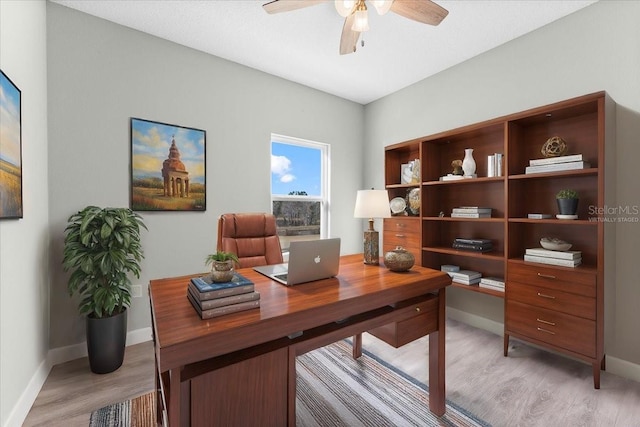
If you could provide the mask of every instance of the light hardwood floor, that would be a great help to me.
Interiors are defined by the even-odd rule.
[[[502,337],[448,319],[446,334],[446,388],[447,398],[494,426],[563,426],[612,426],[629,427],[640,426],[640,383],[603,372],[600,390],[594,390],[590,365],[538,349],[512,339],[508,358],[502,356]],[[80,359],[54,367],[27,418],[24,426],[45,426],[86,427],[92,411],[108,404],[129,399],[153,389],[153,351],[151,342],[127,347],[124,365],[116,372],[106,375],[90,374],[87,359]],[[423,382],[428,382],[427,356],[428,352],[427,341],[424,337],[397,350],[369,335],[363,337],[364,349],[373,353]]]

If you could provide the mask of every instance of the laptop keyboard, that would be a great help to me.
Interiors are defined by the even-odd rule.
[[[273,277],[277,278],[284,281],[287,281],[288,275],[288,273],[284,273],[280,274],[275,274]]]

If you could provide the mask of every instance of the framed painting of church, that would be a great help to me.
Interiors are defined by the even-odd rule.
[[[130,128],[131,140],[131,175],[130,208],[135,211],[206,211],[206,169],[205,165],[206,131],[182,126],[135,118],[131,118]]]
[[[23,218],[22,159],[22,150],[21,103],[21,91],[9,78],[5,73],[0,70],[0,219]]]

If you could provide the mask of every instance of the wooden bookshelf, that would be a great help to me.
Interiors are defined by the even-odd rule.
[[[479,271],[483,276],[505,277],[505,293],[475,286],[459,285],[454,287],[505,299],[505,331],[504,352],[506,357],[510,337],[521,339],[585,360],[593,365],[594,387],[599,388],[600,369],[604,364],[604,220],[592,208],[605,206],[604,194],[606,138],[611,135],[611,124],[614,120],[612,102],[605,92],[599,92],[385,147],[385,183],[391,197],[405,197],[409,190],[419,187],[421,202],[419,221],[408,217],[394,217],[384,222],[384,251],[399,242],[396,237],[399,224],[413,232],[408,249],[416,255],[417,264],[436,269],[445,264],[459,265],[461,269]],[[581,154],[590,164],[590,168],[530,174],[524,172],[530,160],[542,158],[541,149],[546,140],[558,135],[568,143],[568,154]],[[541,237],[556,237],[574,244],[572,250],[582,251],[582,265],[573,269],[523,261],[526,248],[539,247]],[[554,218],[557,211],[555,195],[559,190],[569,188],[578,191],[580,200],[576,220],[561,220]],[[439,179],[452,171],[451,161],[464,158],[466,148],[473,148],[477,178],[445,181]],[[453,249],[452,244],[456,237],[491,239],[494,249],[486,254]],[[492,218],[451,218],[452,209],[460,206],[480,206],[492,208]],[[400,184],[401,164],[420,158],[420,183]],[[504,155],[503,176],[487,177],[487,157],[495,153]],[[577,312],[546,297],[552,297],[589,307]],[[552,213],[550,219],[528,219],[527,213]],[[584,286],[564,287],[558,284],[581,282]],[[528,296],[536,288],[534,295],[541,294],[545,297],[535,298]],[[545,316],[558,320],[546,321]]]

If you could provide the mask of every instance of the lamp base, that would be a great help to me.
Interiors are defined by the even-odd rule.
[[[378,231],[370,229],[364,231],[364,263],[371,265],[379,265],[379,235]]]

